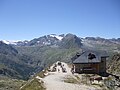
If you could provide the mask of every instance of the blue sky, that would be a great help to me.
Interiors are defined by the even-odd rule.
[[[28,40],[45,35],[50,34],[63,34],[72,33],[77,35],[81,37],[86,37],[91,36],[96,37],[115,38],[119,38],[120,36],[120,0],[0,0],[0,40],[23,40],[27,39]]]

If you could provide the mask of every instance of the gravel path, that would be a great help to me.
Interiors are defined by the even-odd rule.
[[[56,72],[49,72],[50,75],[49,75],[44,78],[43,79],[45,86],[47,90],[99,90],[97,89],[96,88],[84,85],[73,84],[69,83],[66,83],[62,80],[68,75],[72,75],[70,71],[70,68],[66,65],[68,64],[63,63],[61,64],[64,64],[64,68],[65,68],[67,72],[65,73],[63,73],[61,67],[59,66],[55,67],[57,68]]]

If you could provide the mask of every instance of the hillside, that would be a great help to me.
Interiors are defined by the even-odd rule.
[[[23,61],[27,58],[25,58],[21,55],[19,55],[17,50],[11,46],[6,44],[2,42],[0,42],[0,75],[7,76],[12,78],[27,79],[29,76],[30,71],[31,71],[35,68],[33,68],[25,63],[25,61]]]
[[[116,54],[110,59],[112,59],[109,64],[108,67],[108,72],[113,74],[114,75],[120,76],[120,54]]]

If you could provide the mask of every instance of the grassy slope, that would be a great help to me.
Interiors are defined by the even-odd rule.
[[[108,72],[119,76],[120,74],[120,54],[115,54],[111,59],[111,60],[108,65],[109,67],[108,68]]]
[[[37,76],[41,77],[42,78],[46,77],[44,75],[45,71],[46,73],[46,68],[45,70],[40,72],[35,75],[34,76],[34,77],[33,77],[29,80],[25,83],[27,84],[24,84],[22,88],[19,89],[22,90],[46,90],[44,86],[44,84],[41,80],[41,82],[35,77]]]
[[[19,90],[45,90],[44,86],[43,88],[43,83],[41,83],[38,81],[39,80],[34,78],[33,80],[29,82],[21,89]]]
[[[60,61],[71,62],[71,60],[70,60],[72,56],[74,56],[76,52],[81,51],[80,49],[76,48],[66,49],[54,48],[47,46],[45,47],[17,47],[17,49],[20,53],[30,56],[31,58],[30,62],[32,62],[33,66],[40,66],[38,67],[43,66],[41,67],[46,67],[50,65],[59,60]]]
[[[0,76],[0,90],[19,90],[20,87],[24,84],[25,84],[26,81],[14,79],[8,78],[9,77]]]

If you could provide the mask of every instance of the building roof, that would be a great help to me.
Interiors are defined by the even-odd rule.
[[[74,64],[77,64],[82,63],[80,64],[85,63],[100,63],[101,61],[101,57],[107,57],[107,54],[106,56],[105,52],[91,51],[86,51],[82,53],[79,57],[74,60],[73,61]],[[91,58],[92,57],[89,58],[90,55],[94,56]]]

